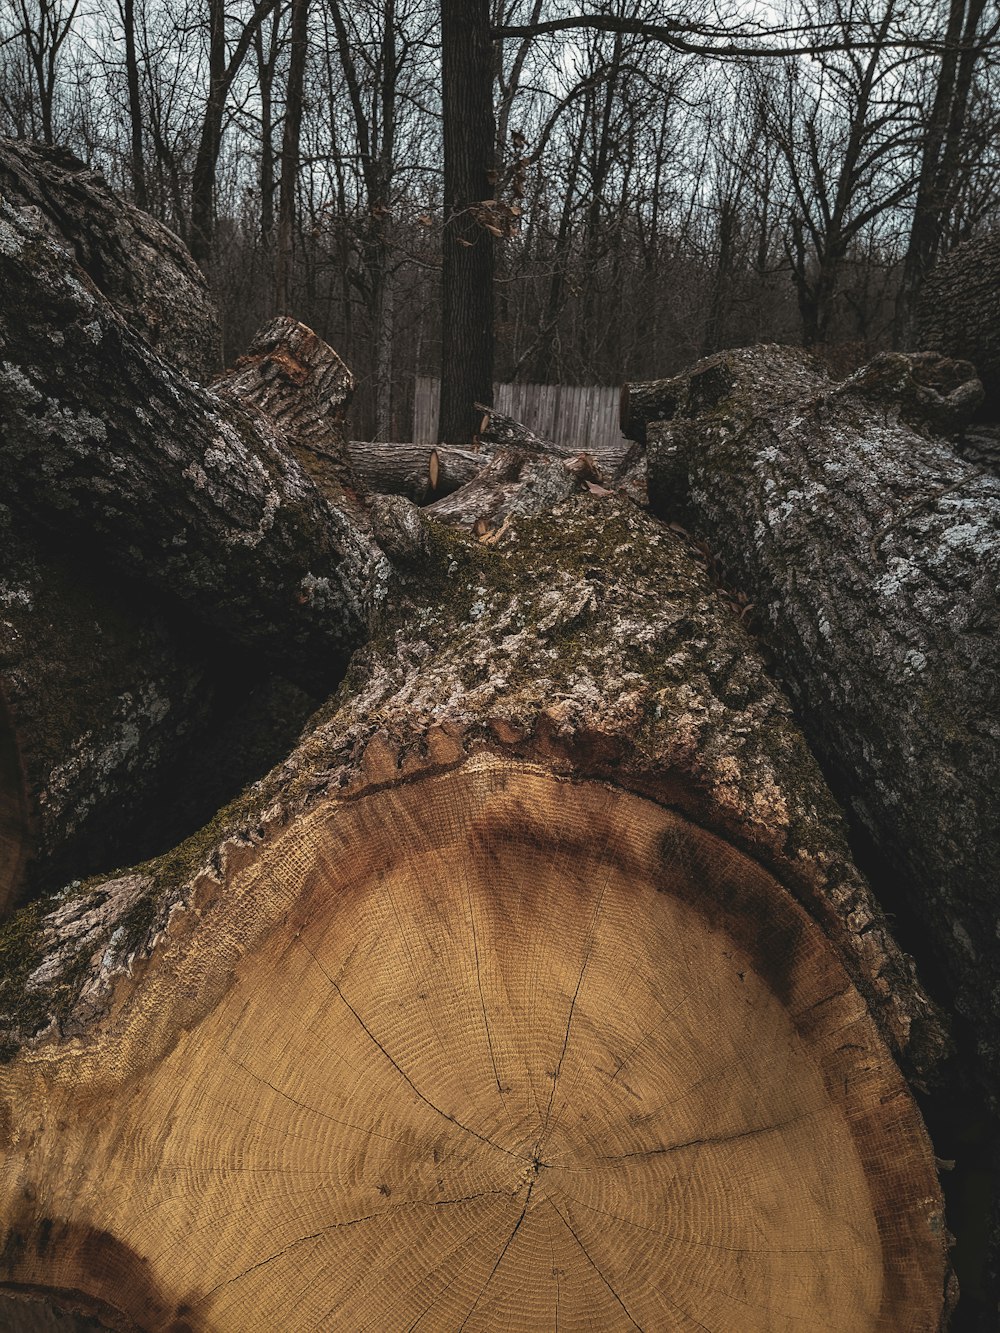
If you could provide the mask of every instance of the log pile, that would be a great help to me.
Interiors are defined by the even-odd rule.
[[[941,1081],[951,1037],[850,852],[847,827],[809,745],[837,772],[868,762],[863,811],[893,856],[910,855],[922,912],[957,939],[981,925],[973,862],[992,856],[982,792],[989,780],[991,675],[971,654],[988,632],[971,546],[992,561],[993,491],[935,440],[975,396],[964,371],[901,360],[832,386],[806,360],[774,349],[729,355],[630,399],[647,448],[652,513],[645,512],[642,451],[568,458],[498,414],[486,413],[477,450],[387,453],[343,440],[350,372],[313,332],[287,320],[263,330],[238,366],[207,390],[153,353],[126,300],[117,309],[30,211],[0,212],[0,263],[21,315],[2,324],[1,449],[18,474],[8,502],[13,580],[59,624],[69,547],[86,549],[87,623],[127,625],[100,663],[109,691],[86,699],[24,614],[3,618],[0,831],[11,897],[26,858],[49,867],[0,931],[0,1292],[40,1328],[94,1319],[97,1327],[199,1333],[281,1328],[821,1328],[939,1333],[955,1300],[938,1166],[912,1090]],[[273,769],[177,846],[129,868],[73,877],[39,851],[41,798],[134,662],[172,702],[156,719],[164,746],[197,704],[168,691],[196,679],[206,638],[330,696]],[[742,545],[755,554],[757,621],[774,632],[767,658],[717,579]],[[41,714],[15,686],[32,671],[74,721],[46,752]],[[906,677],[950,693],[945,725],[898,689]],[[794,633],[819,682],[787,672],[782,647]],[[955,914],[945,916],[930,887],[949,865]],[[71,825],[70,798],[48,813],[51,844]],[[882,627],[874,667],[859,642],[873,613]],[[968,792],[947,787],[948,763],[966,754]],[[783,671],[807,735],[770,671]],[[108,792],[127,787],[126,766],[111,764]]]

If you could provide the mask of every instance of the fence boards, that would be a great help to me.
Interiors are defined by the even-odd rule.
[[[581,450],[621,448],[623,442],[618,419],[619,389],[613,386],[578,386],[527,384],[516,383],[494,385],[495,403],[497,410],[518,420],[537,434],[561,446]],[[414,391],[413,444],[430,444],[436,443],[439,400],[439,380],[431,377],[416,377]]]

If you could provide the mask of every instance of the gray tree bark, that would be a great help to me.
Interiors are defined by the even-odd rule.
[[[48,234],[63,242],[92,283],[157,354],[198,382],[205,382],[220,367],[221,339],[217,316],[206,282],[181,240],[162,224],[114,194],[101,176],[64,149],[4,139],[0,141],[0,191],[12,208],[35,210],[35,219]]]
[[[1000,420],[1000,321],[997,317],[997,294],[1000,289],[1000,232],[992,232],[974,238],[956,247],[927,275],[918,298],[916,320],[916,342],[918,347],[969,360],[975,365],[987,393],[982,412],[992,421]]]
[[[151,583],[198,617],[214,636],[232,636],[307,683],[332,682],[366,632],[368,619],[384,592],[388,567],[366,530],[363,512],[336,483],[338,463],[325,467],[322,488],[307,474],[294,455],[295,440],[308,451],[312,438],[303,424],[311,412],[321,434],[332,424],[323,395],[346,374],[338,358],[308,331],[289,325],[286,347],[272,329],[264,334],[266,345],[213,392],[198,387],[154,355],[95,288],[64,247],[49,235],[38,219],[0,203],[0,269],[6,293],[0,332],[2,354],[0,455],[11,481],[10,498],[36,522],[97,550],[130,577]]]
[[[649,492],[655,513],[683,521],[706,540],[730,580],[754,601],[756,618],[803,719],[806,734],[840,796],[907,881],[906,904],[945,969],[954,1004],[975,1026],[983,1083],[994,1103],[1000,1069],[1000,944],[997,931],[996,885],[1000,876],[1000,673],[995,648],[1000,628],[1000,480],[963,460],[924,424],[919,430],[905,421],[926,419],[926,362],[891,356],[834,385],[805,354],[766,347],[719,354],[674,381],[675,418],[649,426]],[[929,406],[942,411],[948,399],[935,391]]]

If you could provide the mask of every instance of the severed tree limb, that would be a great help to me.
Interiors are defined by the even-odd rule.
[[[477,441],[488,449],[513,448],[527,452],[572,457],[584,452],[592,459],[595,467],[613,483],[634,465],[640,452],[625,439],[620,446],[580,449],[576,444],[561,446],[542,438],[518,421],[478,402],[475,407],[483,414]]]
[[[184,1321],[198,1333],[302,1323],[406,1328],[431,1307],[440,1327],[547,1326],[560,1316],[668,1328],[678,1307],[709,1328],[772,1326],[775,1295],[792,1324],[936,1333],[944,1316],[947,1256],[933,1153],[897,1065],[930,1077],[946,1042],[938,1019],[848,855],[842,822],[788,710],[745,634],[676,536],[619,498],[577,494],[548,512],[514,518],[490,547],[401,506],[423,527],[425,547],[334,700],[283,764],[200,835],[164,858],[39,904],[0,931],[0,957],[22,959],[2,987],[7,1066],[0,1080],[5,1155],[0,1166],[0,1287],[74,1294],[78,1307],[159,1332]]]
[[[426,507],[427,515],[444,522],[476,529],[478,535],[482,536],[496,529],[511,515],[534,513],[549,509],[589,483],[598,484],[602,481],[588,455],[566,458],[543,454],[530,454],[520,449],[504,448],[497,451],[475,479],[458,490]]]
[[[388,567],[368,534],[361,509],[338,486],[318,488],[294,457],[284,423],[297,435],[302,423],[292,415],[277,423],[267,413],[289,394],[273,377],[276,350],[226,380],[217,394],[198,387],[160,361],[100,295],[69,255],[28,213],[19,213],[0,201],[0,270],[7,298],[0,320],[0,406],[3,416],[0,457],[11,481],[10,498],[37,523],[99,550],[128,576],[164,590],[197,616],[211,633],[248,645],[308,684],[334,681],[351,650],[364,636],[370,614],[385,592]],[[343,374],[336,355],[305,331],[294,336],[310,344],[310,357],[295,362],[304,378],[295,387],[313,409],[322,398],[325,374]]]

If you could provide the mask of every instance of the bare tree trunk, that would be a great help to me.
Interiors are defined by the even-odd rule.
[[[291,46],[280,162],[280,181],[277,238],[275,261],[275,305],[279,313],[291,314],[291,275],[297,188],[298,184],[305,70],[307,57],[309,0],[292,0],[290,41]]]
[[[489,0],[441,0],[444,161],[444,211],[442,290],[442,360],[439,441],[459,445],[472,440],[478,418],[475,402],[492,403],[494,339],[493,316],[494,247],[492,234],[477,216],[477,206],[492,198],[495,185],[495,131],[492,97],[493,62]]]

